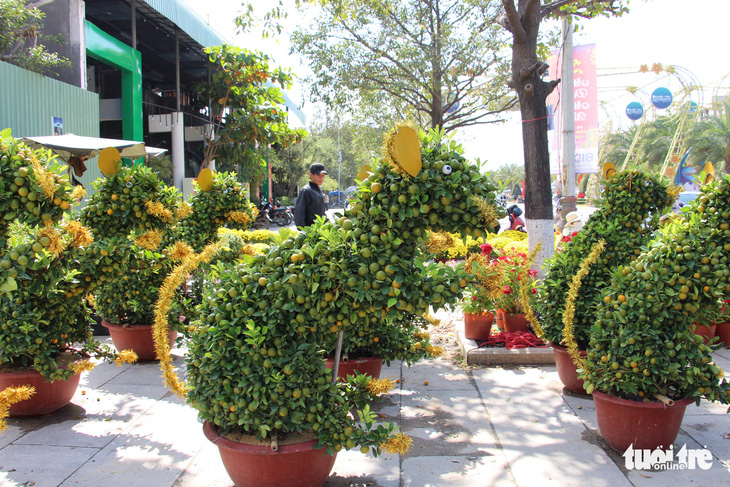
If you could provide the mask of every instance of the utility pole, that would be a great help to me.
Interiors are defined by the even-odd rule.
[[[563,44],[562,79],[561,95],[563,135],[563,157],[561,171],[563,184],[562,189],[560,220],[557,227],[562,231],[566,223],[566,215],[576,210],[575,175],[575,126],[574,103],[574,67],[573,44],[573,27],[570,15],[565,15],[562,20]]]

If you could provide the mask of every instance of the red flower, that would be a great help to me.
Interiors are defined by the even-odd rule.
[[[485,243],[481,245],[482,256],[490,256],[493,250],[493,248],[489,243],[485,242]]]
[[[510,287],[506,285],[505,285],[502,290],[503,294],[507,294],[508,295],[512,293],[512,291]]]

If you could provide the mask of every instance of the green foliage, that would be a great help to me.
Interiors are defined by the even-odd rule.
[[[679,220],[664,227],[637,259],[618,268],[611,276],[610,283],[598,301],[584,373],[586,391],[591,392],[594,388],[609,394],[653,400],[658,394],[674,399],[693,397],[730,403],[730,384],[712,359],[712,346],[708,346],[692,331],[695,323],[701,323],[713,313],[730,290],[728,262],[730,258],[730,176],[703,187],[701,196],[683,211]]]
[[[150,157],[143,163],[152,170],[162,182],[169,186],[172,186],[172,179],[173,175],[172,162],[169,156],[165,155],[158,156]]]
[[[3,0],[0,4],[0,60],[4,61],[41,74],[55,74],[54,70],[60,67],[71,65],[68,59],[61,57],[56,53],[48,52],[41,42],[45,40],[50,40],[58,43],[62,42],[61,36],[45,36],[42,31],[45,14],[37,8],[26,5],[26,0]]]
[[[591,327],[595,320],[595,303],[609,281],[609,276],[619,265],[626,265],[638,257],[642,247],[650,241],[659,224],[659,218],[663,212],[672,206],[674,200],[667,192],[667,184],[655,176],[651,176],[636,170],[619,173],[604,183],[604,202],[581,230],[565,247],[545,263],[546,274],[538,293],[538,302],[536,308],[539,313],[546,340],[559,344],[563,339],[563,317],[568,288],[581,263],[598,241],[605,240],[606,249],[584,279],[576,303],[576,312],[573,326],[579,348],[584,349],[588,345]]]
[[[72,373],[70,369],[59,368],[56,360],[62,352],[72,352],[76,358],[89,353],[105,358],[113,358],[110,350],[93,341],[87,319],[88,313],[83,298],[86,287],[79,270],[79,263],[85,256],[83,233],[74,229],[73,222],[60,223],[71,200],[71,187],[59,176],[66,170],[49,157],[48,151],[32,151],[17,139],[13,139],[8,129],[0,132],[0,208],[3,218],[0,223],[0,366],[19,367],[32,367],[49,379],[67,379]],[[14,221],[11,233],[8,223]],[[47,189],[50,195],[43,191],[42,186]]]

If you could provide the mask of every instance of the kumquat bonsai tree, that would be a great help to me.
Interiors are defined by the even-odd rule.
[[[135,359],[123,353],[121,357],[92,338],[85,298],[90,284],[84,278],[82,265],[94,240],[91,231],[76,220],[68,218],[68,210],[84,194],[81,187],[73,188],[62,175],[65,169],[45,150],[33,151],[12,136],[9,129],[0,133],[0,254],[0,384],[6,384],[4,372],[37,371],[45,380],[65,381],[83,371],[94,367],[88,359],[92,356],[108,360],[127,361]],[[11,402],[32,398],[32,391],[21,387],[22,392],[10,390],[0,394],[0,417],[8,413]]]
[[[199,416],[224,435],[281,441],[285,436],[308,433],[330,454],[354,446],[378,455],[382,449],[402,453],[411,441],[389,424],[377,424],[366,403],[389,388],[389,380],[357,374],[344,381],[333,380],[332,371],[324,367],[325,359],[335,350],[338,334],[342,331],[342,351],[352,353],[366,347],[390,360],[399,359],[407,362],[438,354],[423,329],[429,307],[437,308],[459,300],[466,285],[465,270],[426,263],[417,247],[430,228],[476,234],[495,226],[497,213],[493,186],[471,165],[466,162],[454,142],[445,142],[439,133],[420,134],[405,124],[389,134],[384,157],[363,177],[352,209],[334,223],[321,219],[305,231],[283,237],[263,255],[247,258],[245,264],[213,264],[217,279],[206,279],[199,320],[191,334],[186,361],[188,372],[186,382],[179,382],[170,364],[169,351],[161,351],[165,381],[199,411]],[[173,290],[202,262],[209,262],[218,251],[215,243],[182,261],[162,287],[156,313],[155,336],[164,336]],[[356,421],[347,414],[353,406],[359,410]]]

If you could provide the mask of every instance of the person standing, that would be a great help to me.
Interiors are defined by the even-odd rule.
[[[325,206],[324,199],[321,187],[327,173],[323,164],[319,163],[315,163],[310,166],[309,171],[310,182],[301,189],[296,202],[295,211],[295,223],[298,229],[304,228],[310,226],[316,219],[318,215],[325,216]]]
[[[323,198],[325,209],[326,210],[328,210],[329,201],[329,197],[328,193],[324,193],[323,191]]]

